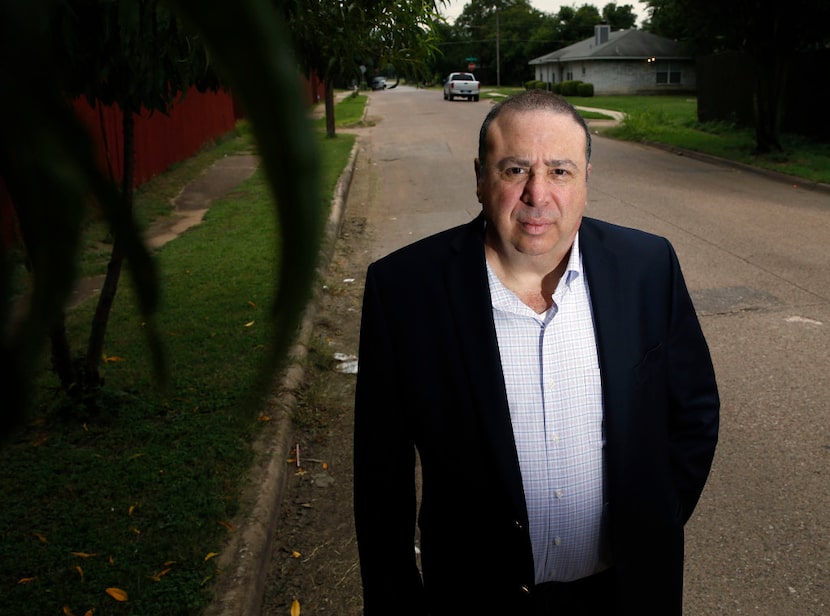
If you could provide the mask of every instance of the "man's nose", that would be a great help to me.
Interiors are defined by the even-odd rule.
[[[522,196],[522,201],[527,205],[535,207],[544,206],[549,198],[550,187],[545,174],[531,171],[528,175],[524,188]]]

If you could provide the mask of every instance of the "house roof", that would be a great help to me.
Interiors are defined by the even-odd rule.
[[[607,42],[598,44],[595,36],[531,60],[530,65],[585,60],[605,60],[640,59],[654,58],[661,59],[692,59],[680,43],[648,32],[636,29],[628,29],[609,33]]]

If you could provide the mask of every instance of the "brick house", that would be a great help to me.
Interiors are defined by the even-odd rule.
[[[593,84],[595,95],[620,95],[694,92],[696,87],[695,61],[678,42],[641,30],[631,29],[612,32],[607,24],[596,25],[594,37],[576,43],[531,60],[529,64],[534,67],[536,80],[551,84],[569,80],[577,80]]]

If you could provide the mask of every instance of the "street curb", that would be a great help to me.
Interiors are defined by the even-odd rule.
[[[217,559],[217,567],[222,572],[216,583],[212,602],[204,611],[204,616],[249,616],[261,613],[263,594],[273,547],[273,542],[288,474],[288,459],[291,453],[293,440],[292,414],[297,402],[296,394],[304,379],[304,363],[321,292],[317,284],[304,313],[297,339],[289,353],[288,364],[278,379],[274,394],[267,401],[262,413],[271,419],[253,445],[255,460],[246,478],[240,501],[240,512],[232,523],[233,528]],[[336,186],[318,260],[317,275],[319,279],[323,278],[333,255],[336,242],[341,226],[356,163],[359,143],[355,141],[349,160]]]
[[[810,190],[830,194],[830,185],[786,174],[707,154],[670,145],[648,141],[640,141],[641,144],[671,153],[701,161],[706,162],[760,175],[784,183],[790,184],[795,188]]]
[[[628,143],[636,143],[693,159],[760,175],[783,183],[787,183],[795,187],[830,194],[830,185],[783,173],[723,158],[717,156],[662,143],[645,140]],[[621,112],[593,107],[577,106],[576,109],[604,113],[614,118],[609,122],[618,123],[624,119],[625,114]],[[616,138],[603,133],[595,132],[599,136],[612,139]],[[589,129],[595,120],[588,120]],[[628,140],[617,139],[619,142]]]

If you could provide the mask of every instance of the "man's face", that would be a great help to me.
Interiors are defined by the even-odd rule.
[[[504,259],[521,261],[528,257],[539,257],[543,263],[546,256],[555,259],[554,266],[567,254],[580,224],[587,199],[587,178],[591,168],[586,159],[586,140],[584,129],[569,116],[546,111],[513,112],[509,110],[496,117],[489,127],[486,137],[487,159],[484,169],[476,159],[477,194],[488,224],[486,243]]]

